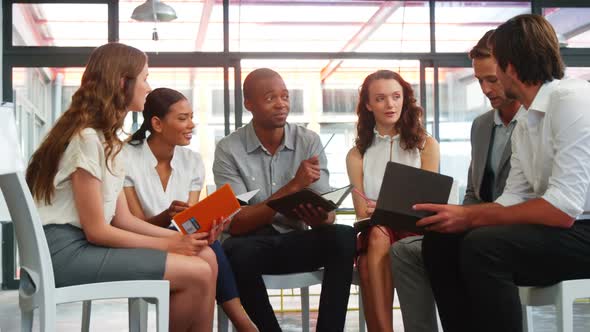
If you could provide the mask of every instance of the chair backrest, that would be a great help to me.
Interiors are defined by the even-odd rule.
[[[22,173],[18,172],[0,175],[0,184],[14,227],[20,260],[19,261],[21,271],[20,278],[20,298],[34,297],[36,293],[48,296],[55,289],[55,280],[53,276],[53,267],[51,263],[51,257],[39,215]]]
[[[4,196],[14,227],[19,253],[19,263],[21,268],[19,292],[21,300],[28,299],[34,303],[37,295],[51,296],[55,288],[55,284],[51,258],[43,228],[35,204],[22,172],[23,165],[17,138],[14,119],[11,113],[0,111],[0,131],[7,140],[15,143],[3,148],[3,160],[0,164],[0,188]]]

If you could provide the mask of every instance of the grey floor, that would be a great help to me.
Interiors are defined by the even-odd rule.
[[[127,331],[127,300],[110,300],[108,301],[98,301],[93,304],[91,323],[91,331]],[[0,332],[20,331],[20,313],[18,307],[18,295],[16,291],[0,291]],[[284,296],[282,300],[284,313],[276,313],[284,332],[301,331],[301,313],[296,311],[300,304],[299,299],[295,290],[295,296]],[[80,331],[81,303],[58,305],[57,332]],[[549,306],[534,308],[534,332],[556,332],[554,308]],[[590,301],[582,301],[574,305],[574,332],[590,331]],[[346,331],[358,331],[358,298],[356,294],[356,286],[353,286],[346,323]],[[399,332],[404,331],[400,311],[394,308],[394,331]],[[317,308],[319,296],[312,294],[319,294],[319,287],[312,287],[310,292],[312,295],[310,301],[312,308]],[[149,323],[149,331],[155,331],[155,318],[152,305],[150,306]],[[281,301],[277,290],[271,298],[275,310],[279,310]],[[313,327],[317,318],[317,311],[310,314],[311,326]],[[34,331],[38,330],[37,323],[37,317],[35,317]],[[292,291],[285,291],[286,295],[290,295]],[[395,301],[394,306],[400,305]]]

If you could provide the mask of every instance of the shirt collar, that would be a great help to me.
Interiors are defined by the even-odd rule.
[[[149,145],[146,138],[141,145],[142,153],[145,159],[149,164],[150,166],[155,168],[157,166],[158,162],[155,156],[149,146]],[[176,169],[178,165],[176,164],[178,163],[177,159],[177,152],[178,146],[176,146],[174,152],[172,159],[170,163],[172,168]]]
[[[500,126],[505,124],[504,123],[500,117],[499,112],[500,114],[499,110],[495,109],[494,110],[494,122],[496,126]],[[524,108],[525,107],[520,106],[517,112],[512,119],[508,125],[509,125],[516,122],[521,115],[526,111]]]
[[[250,153],[254,151],[258,148],[265,149],[256,134],[253,125],[253,121],[250,121],[245,127],[246,152]],[[286,123],[284,127],[284,133],[282,146],[290,150],[295,150],[294,145],[296,132],[292,129],[290,124]],[[283,150],[280,147],[279,150]]]
[[[560,80],[555,79],[555,80],[549,82],[545,82],[540,88],[533,100],[528,110],[533,110],[538,112],[545,113],[549,107],[550,97],[552,92],[558,87]]]
[[[393,136],[387,135],[381,135],[375,127],[374,126],[373,131],[374,133],[376,138],[384,139],[389,140],[394,140],[399,138],[400,136],[400,134],[399,133]]]

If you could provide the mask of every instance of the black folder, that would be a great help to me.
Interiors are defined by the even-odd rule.
[[[424,233],[423,228],[416,226],[416,222],[422,218],[434,214],[430,212],[413,210],[412,206],[419,203],[447,204],[453,183],[453,178],[445,175],[393,162],[388,162],[379,194],[375,210],[370,219],[361,220],[354,224],[356,229],[361,230],[371,225],[386,225],[396,231],[406,231],[418,233]]]
[[[305,204],[309,203],[316,207],[320,207],[329,212],[335,210],[352,190],[352,186],[348,185],[322,194],[318,193],[311,189],[307,188],[280,198],[271,200],[267,202],[267,205],[276,211],[290,218],[298,218],[296,214],[292,211],[300,204]]]

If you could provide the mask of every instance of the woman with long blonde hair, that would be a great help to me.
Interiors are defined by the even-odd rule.
[[[366,77],[360,90],[357,111],[358,118],[355,145],[349,152],[346,159],[348,175],[351,183],[355,188],[352,195],[357,219],[371,217],[376,204],[387,163],[392,161],[438,173],[439,159],[439,147],[435,139],[427,135],[421,121],[423,110],[416,103],[411,85],[397,73],[387,70],[379,70]],[[394,289],[389,248],[395,241],[414,234],[406,232],[396,232],[386,226],[373,226],[359,235],[357,243],[359,254],[357,265],[360,277],[363,301],[365,309],[368,331],[393,331],[392,318],[393,293]]]
[[[214,255],[208,244],[218,233],[183,236],[179,233],[142,222],[130,213],[123,190],[124,163],[120,154],[123,144],[118,136],[128,111],[142,111],[149,90],[147,57],[144,53],[132,47],[118,43],[110,43],[93,50],[83,75],[80,88],[73,94],[71,106],[57,121],[33,156],[26,172],[26,179],[37,204],[52,258],[56,287],[96,282],[145,279],[164,279],[170,281],[170,331],[211,331],[213,317],[217,263]]]

